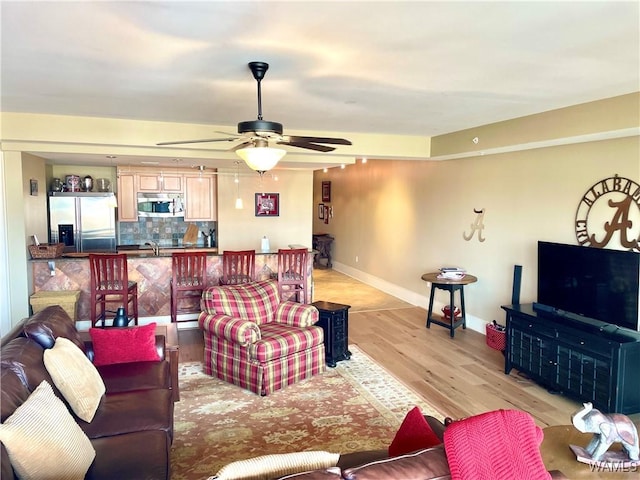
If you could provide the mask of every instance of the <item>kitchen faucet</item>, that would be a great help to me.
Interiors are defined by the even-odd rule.
[[[151,241],[147,242],[146,241],[145,245],[151,246],[152,249],[155,256],[159,256],[159,250],[160,248],[157,242]]]

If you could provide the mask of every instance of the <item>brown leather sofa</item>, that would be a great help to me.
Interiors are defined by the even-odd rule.
[[[444,480],[451,479],[450,472],[443,444],[435,447],[396,457],[388,457],[385,452],[377,458],[373,456],[363,463],[352,464],[351,454],[341,456],[338,465],[341,470],[341,475],[331,476],[325,471],[319,470],[302,474],[284,477],[280,479],[315,480],[364,480],[397,479]],[[556,469],[549,472],[551,480],[569,480],[564,474]]]
[[[427,479],[431,478],[444,479],[448,478],[449,470],[444,450],[441,445],[427,450],[419,455],[406,455],[399,457],[389,457],[387,449],[357,452],[341,455],[337,465],[342,472],[342,477],[346,479],[355,480],[379,478],[414,478],[413,473],[420,472],[420,478]],[[442,440],[446,426],[435,418],[430,416],[424,416],[428,423],[435,434]],[[312,472],[309,477],[300,477],[306,480],[316,480]]]
[[[337,469],[323,469],[280,477],[276,480],[377,480],[388,479],[443,480],[452,479],[443,444],[396,457],[389,457],[387,449],[357,452],[340,455],[337,465]],[[442,440],[446,426],[434,417],[424,416],[434,433]],[[550,471],[550,478],[554,480],[569,480],[560,471]]]
[[[170,476],[170,450],[173,437],[174,391],[178,386],[172,384],[170,362],[165,356],[164,336],[156,336],[156,347],[161,361],[125,363],[96,367],[107,389],[90,424],[77,417],[55,385],[44,364],[43,355],[46,348],[51,348],[59,336],[65,337],[84,350],[88,357],[92,359],[92,344],[81,336],[65,311],[60,306],[50,306],[21,322],[2,339],[0,354],[0,399],[1,419],[2,423],[23,403],[44,379],[52,386],[55,394],[69,407],[69,411],[89,439],[97,455],[86,474],[85,479],[169,480]],[[6,448],[1,444],[0,476],[3,480],[16,479]]]
[[[389,480],[393,479],[412,480],[446,480],[452,477],[444,446],[442,443],[436,446],[393,457],[388,456],[388,449],[355,452],[339,455],[336,466],[280,476],[274,473],[285,471],[305,470],[304,465],[323,463],[328,460],[326,452],[322,457],[309,457],[305,459],[282,459],[280,466],[277,459],[265,457],[246,460],[246,465],[233,465],[230,472],[226,467],[221,470],[219,478],[240,478],[245,468],[251,471],[250,478],[256,478],[259,471],[262,478],[269,478],[273,480]],[[437,437],[443,442],[446,426],[434,417],[424,416],[427,422]],[[559,471],[544,472],[542,468],[534,473],[536,479],[548,478],[555,480],[569,480]],[[481,474],[476,478],[487,478],[486,472]],[[451,419],[446,419],[447,426]],[[517,477],[523,479],[528,477]]]

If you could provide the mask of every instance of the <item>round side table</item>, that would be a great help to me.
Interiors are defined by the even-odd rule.
[[[427,315],[426,328],[430,328],[431,322],[449,329],[451,338],[454,338],[455,329],[461,326],[466,330],[466,320],[464,296],[464,286],[478,281],[476,277],[467,273],[462,279],[453,279],[439,278],[440,272],[423,273],[421,280],[431,283],[431,288],[429,304]],[[450,310],[452,317],[450,322],[433,318],[433,303],[436,288],[450,292]],[[459,292],[460,300],[460,310],[461,314],[458,320],[455,319],[454,310],[454,295],[457,290]]]

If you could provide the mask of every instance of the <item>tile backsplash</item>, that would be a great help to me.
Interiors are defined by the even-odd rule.
[[[213,247],[217,246],[217,222],[185,222],[183,218],[176,218],[148,217],[139,219],[137,222],[118,222],[118,244],[121,245],[143,244],[149,241],[153,241],[157,243],[161,246],[181,246],[183,238],[189,224],[192,223],[196,225],[199,232],[197,246],[205,246],[205,239],[201,232],[208,234],[213,230]]]

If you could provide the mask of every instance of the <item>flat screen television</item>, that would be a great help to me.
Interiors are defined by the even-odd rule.
[[[537,289],[538,303],[633,330],[639,330],[640,276],[640,253],[538,241],[538,282]]]

